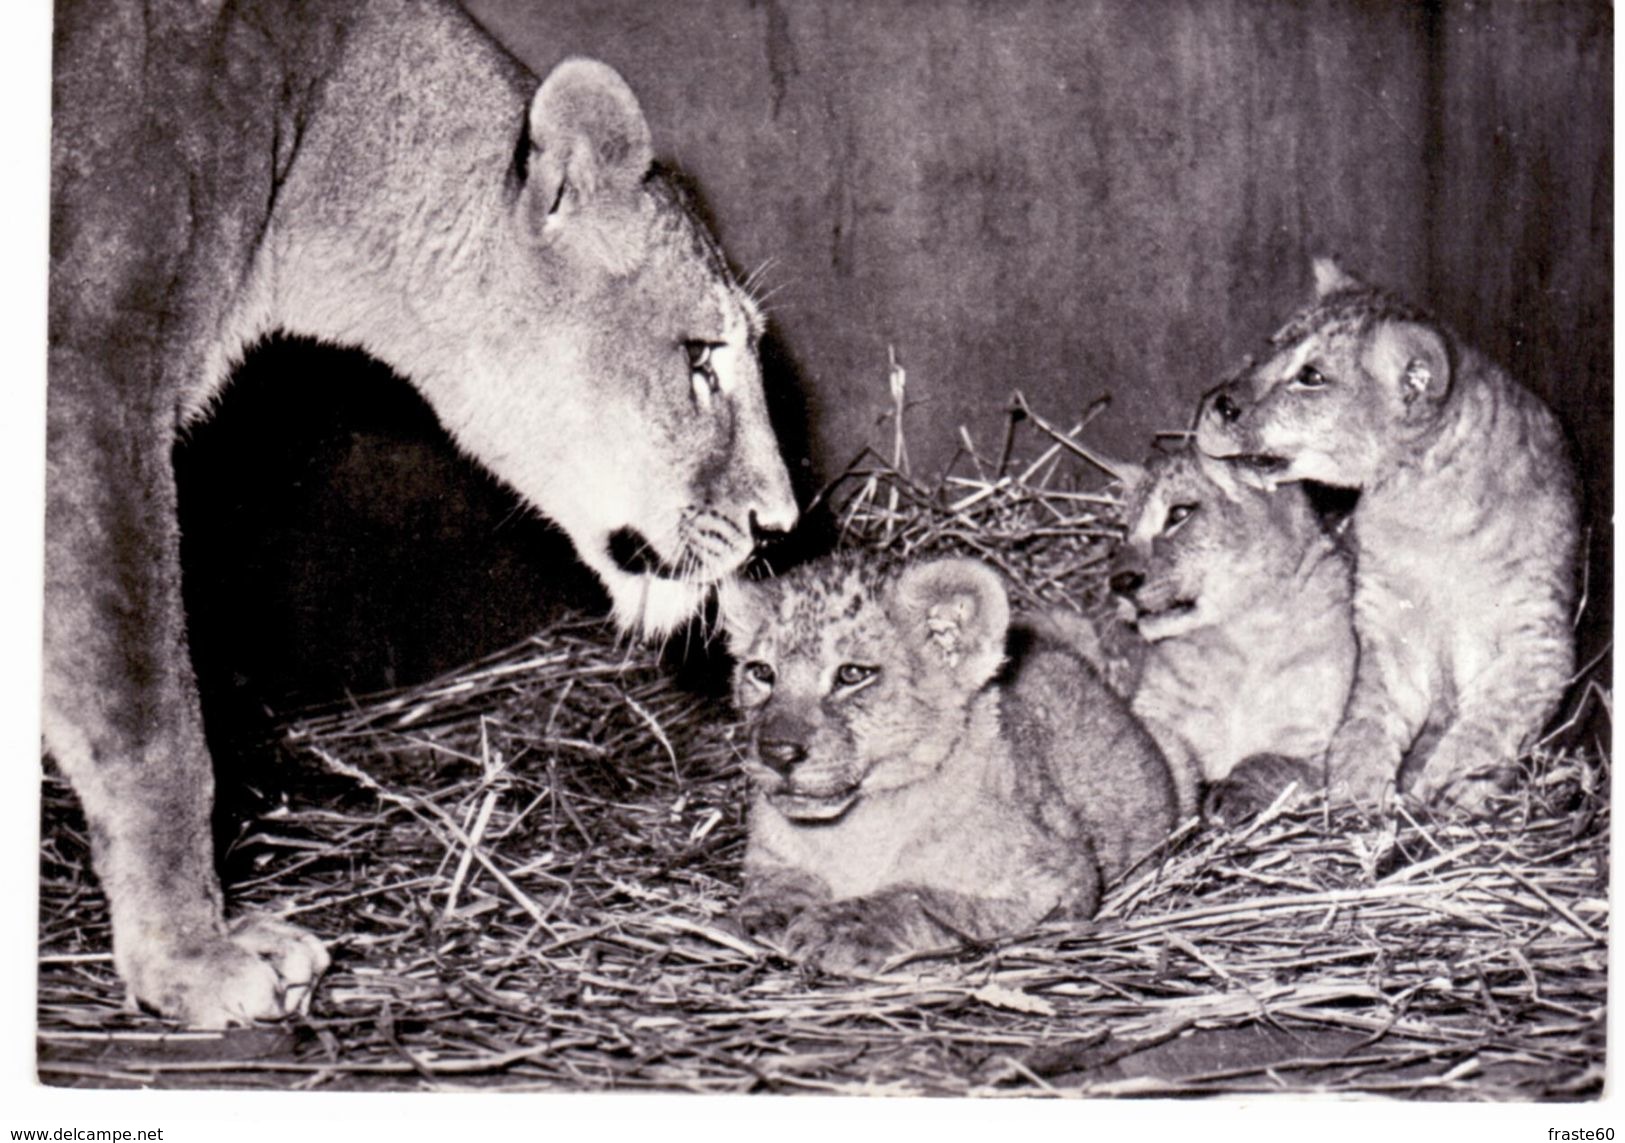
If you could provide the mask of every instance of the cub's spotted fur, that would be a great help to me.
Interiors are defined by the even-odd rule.
[[[748,726],[747,766],[754,784],[742,919],[750,930],[781,934],[791,953],[835,971],[871,970],[895,953],[1017,932],[1049,916],[1090,917],[1103,887],[1164,840],[1177,818],[1173,783],[1158,748],[1055,624],[1040,619],[1012,623],[1005,588],[995,573],[974,560],[950,559],[912,565],[891,576],[866,563],[843,556],[807,567],[775,582],[738,585],[723,599],[729,639],[739,661],[733,692]]]
[[[1355,663],[1349,562],[1298,486],[1269,491],[1240,482],[1230,465],[1187,450],[1154,457],[1132,483],[1125,511],[1127,534],[1113,561],[1112,589],[1132,605],[1138,631],[1150,645],[1132,701],[1133,711],[1156,737],[1177,778],[1190,787],[1223,781],[1245,759],[1260,755],[1301,760],[1317,770],[1346,704]]]
[[[1323,261],[1316,264],[1317,300],[1271,338],[1269,357],[1209,394],[1199,418],[1197,444],[1207,455],[1244,460],[1267,486],[1306,479],[1361,490],[1350,524],[1356,562],[1354,611],[1360,658],[1348,708],[1328,751],[1327,773],[1335,791],[1369,804],[1384,801],[1408,755],[1413,793],[1481,812],[1514,771],[1514,761],[1555,710],[1573,666],[1571,622],[1578,529],[1574,482],[1562,431],[1547,406],[1443,325]]]

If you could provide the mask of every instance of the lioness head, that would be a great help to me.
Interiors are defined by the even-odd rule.
[[[1280,590],[1280,584],[1291,577],[1312,545],[1323,543],[1320,524],[1305,494],[1291,486],[1271,491],[1241,481],[1230,462],[1212,460],[1191,449],[1155,456],[1132,486],[1125,508],[1126,536],[1114,556],[1110,583],[1114,592],[1132,605],[1138,630],[1150,642],[1167,639],[1226,622],[1259,606],[1258,599]]]
[[[804,567],[774,582],[734,584],[722,595],[724,622],[736,659],[733,696],[749,727],[747,763],[752,779],[773,806],[792,820],[823,821],[837,819],[860,799],[915,784],[935,772],[963,734],[971,701],[1001,665],[1011,615],[1005,590],[995,573],[973,560],[948,559],[913,565],[892,577],[848,556]]]
[[[601,63],[575,58],[559,65],[536,90],[497,213],[497,234],[464,234],[455,212],[423,223],[436,228],[422,281],[442,295],[422,302],[423,313],[443,314],[446,279],[458,278],[478,302],[459,308],[445,337],[447,359],[420,380],[449,429],[465,448],[566,531],[582,559],[606,583],[622,623],[658,634],[692,616],[710,586],[736,572],[762,535],[789,530],[798,513],[768,418],[757,357],[764,319],[676,183],[652,165],[649,128],[635,98],[619,75]]]
[[[1364,488],[1382,479],[1436,424],[1450,390],[1453,355],[1443,330],[1419,312],[1349,276],[1332,261],[1315,262],[1316,300],[1269,339],[1269,356],[1206,394],[1197,422],[1197,445],[1208,456],[1234,458],[1251,470],[1254,479],[1270,484],[1307,479],[1345,488]]]

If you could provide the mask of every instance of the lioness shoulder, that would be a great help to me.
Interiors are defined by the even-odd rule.
[[[995,572],[974,560],[950,559],[913,564],[889,573],[860,558],[841,556],[803,568],[780,580],[735,586],[723,600],[729,641],[738,660],[733,693],[747,725],[747,765],[754,787],[741,916],[751,929],[781,934],[792,953],[835,970],[870,969],[899,952],[1012,933],[1051,916],[1092,916],[1102,888],[1166,838],[1178,814],[1172,780],[1155,744],[1054,623],[1013,621],[1005,588]]]
[[[1360,490],[1350,525],[1356,560],[1354,608],[1359,657],[1350,702],[1328,751],[1328,777],[1335,790],[1364,803],[1380,803],[1403,777],[1415,795],[1482,812],[1555,710],[1574,664],[1571,622],[1578,537],[1578,502],[1564,436],[1553,414],[1541,401],[1439,321],[1323,261],[1316,264],[1316,300],[1272,337],[1267,357],[1208,395],[1198,422],[1198,445],[1208,455],[1236,459],[1268,485],[1304,480]]]

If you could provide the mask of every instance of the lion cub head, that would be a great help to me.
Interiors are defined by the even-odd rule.
[[[1138,631],[1153,642],[1224,624],[1257,608],[1259,598],[1278,591],[1307,556],[1328,543],[1308,498],[1296,487],[1270,491],[1239,480],[1233,465],[1188,450],[1155,456],[1132,485],[1125,510],[1126,537],[1113,558],[1111,590],[1132,605]]]
[[[1316,300],[1269,339],[1269,357],[1253,364],[1206,395],[1197,422],[1197,446],[1209,456],[1237,459],[1262,483],[1309,480],[1346,488],[1364,488],[1384,478],[1434,428],[1451,389],[1453,353],[1443,330],[1419,312],[1353,278],[1330,260],[1315,260]]]
[[[894,576],[846,555],[807,566],[775,581],[736,584],[724,592],[722,604],[729,641],[737,659],[733,696],[748,725],[748,769],[761,794],[786,817],[807,822],[837,819],[861,799],[909,786],[931,776],[962,737],[973,700],[1002,664],[1011,613],[1005,589],[995,573],[973,560],[947,559],[912,565]]]

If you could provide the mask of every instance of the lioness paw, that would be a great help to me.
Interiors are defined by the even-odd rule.
[[[330,964],[330,956],[325,946],[317,937],[303,929],[271,917],[251,913],[228,925],[228,934],[238,947],[259,957],[271,965],[278,977],[281,1007],[276,1016],[307,1012],[317,981]]]
[[[159,944],[131,955],[125,974],[134,999],[164,1015],[193,1028],[214,1029],[246,1025],[258,1020],[273,1020],[308,1009],[315,983],[330,962],[328,951],[316,937],[297,927],[272,918],[250,915],[230,924],[225,935],[175,946]]]

